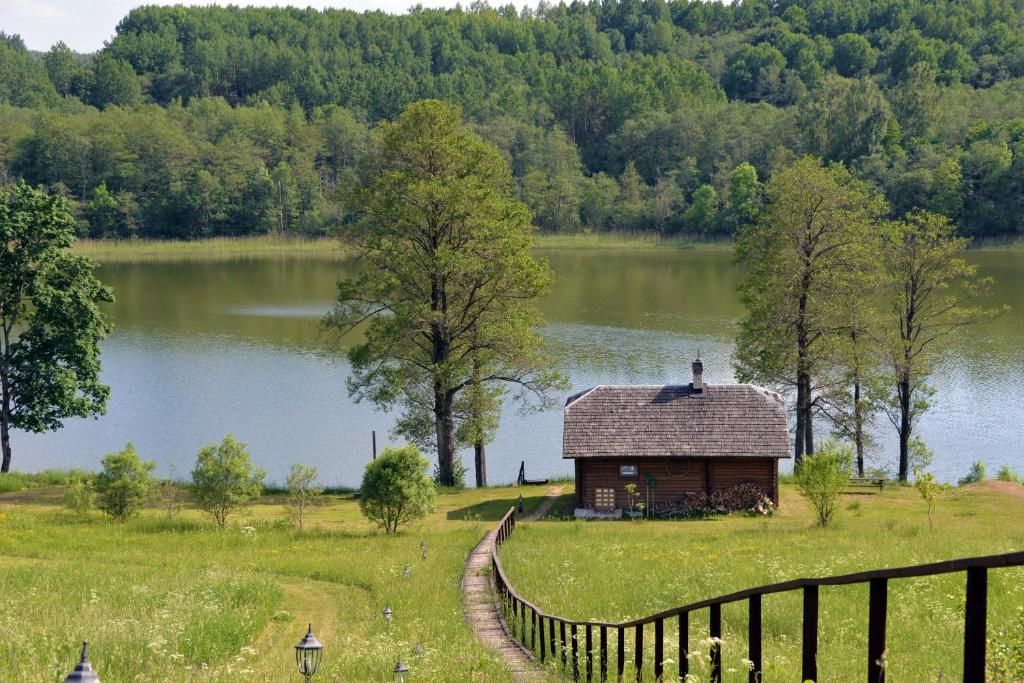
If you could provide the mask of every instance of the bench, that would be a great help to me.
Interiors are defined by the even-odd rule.
[[[884,487],[887,480],[884,478],[862,478],[857,477],[849,479],[849,486],[860,487],[877,487],[880,491],[884,490]]]
[[[542,485],[548,483],[548,479],[527,479],[525,475],[525,461],[522,460],[517,479],[517,485]]]

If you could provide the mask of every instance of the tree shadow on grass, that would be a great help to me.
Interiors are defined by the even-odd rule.
[[[518,507],[518,497],[512,498],[494,499],[467,506],[453,509],[447,512],[446,519],[460,521],[491,521],[496,522],[500,521],[510,507]],[[534,492],[525,491],[523,495],[524,513],[519,513],[517,508],[517,517],[525,516],[530,514],[538,508],[547,496],[540,493],[529,495]]]

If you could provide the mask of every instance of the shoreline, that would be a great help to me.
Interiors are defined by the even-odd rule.
[[[263,235],[239,237],[217,237],[185,241],[136,239],[128,240],[79,239],[73,246],[74,253],[91,258],[99,263],[123,263],[236,260],[254,258],[305,256],[322,259],[345,260],[354,256],[354,251],[337,237],[321,237],[311,238]],[[726,239],[712,240],[694,236],[664,236],[647,233],[609,233],[539,234],[535,237],[535,249],[540,251],[559,250],[654,250],[732,251],[735,242]],[[973,251],[1024,251],[1024,238],[1016,240],[984,239],[968,248]]]

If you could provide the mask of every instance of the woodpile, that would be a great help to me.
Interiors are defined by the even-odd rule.
[[[657,517],[700,517],[742,511],[748,511],[760,514],[768,514],[771,504],[769,496],[757,485],[752,483],[743,483],[731,487],[723,491],[715,491],[709,496],[703,492],[697,492],[686,494],[681,498],[668,502],[659,503],[654,506],[653,515]]]

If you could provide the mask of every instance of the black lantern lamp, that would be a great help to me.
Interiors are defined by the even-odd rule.
[[[517,510],[520,514],[524,512],[524,500],[522,495],[520,494],[518,498],[517,506]]]
[[[298,671],[307,681],[311,681],[318,669],[322,658],[323,644],[314,636],[310,623],[307,633],[295,647],[296,653],[296,663]]]
[[[65,683],[101,683],[98,675],[93,669],[88,659],[87,650],[87,642],[83,641],[80,661],[72,672],[65,678]]]
[[[406,683],[409,670],[407,666],[399,658],[393,670],[395,683]]]

